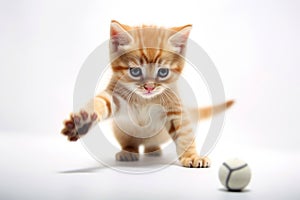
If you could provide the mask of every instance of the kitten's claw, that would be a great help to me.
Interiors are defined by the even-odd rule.
[[[96,113],[89,114],[85,111],[81,110],[79,114],[74,114],[73,112],[70,116],[70,119],[64,121],[64,127],[61,132],[63,135],[67,136],[70,141],[77,141],[82,135],[86,134],[94,122],[96,122],[96,121],[98,117]]]
[[[91,119],[91,121],[96,121],[96,120],[98,117],[96,113],[92,113],[94,114],[90,115]]]
[[[85,111],[80,111],[80,114],[84,122],[85,121],[88,119],[88,113]]]
[[[71,115],[71,121],[73,119],[75,124],[78,125],[80,125],[81,118],[79,116],[75,115]]]

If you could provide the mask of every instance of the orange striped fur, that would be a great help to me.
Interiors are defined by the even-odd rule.
[[[210,163],[209,159],[205,157],[200,157],[196,151],[196,146],[190,120],[191,117],[198,117],[199,113],[202,118],[210,116],[215,110],[215,113],[223,111],[234,102],[230,101],[223,105],[201,109],[188,110],[183,106],[177,90],[177,80],[184,67],[186,46],[191,25],[169,28],[150,26],[133,27],[121,24],[113,20],[111,24],[110,52],[111,66],[113,73],[111,80],[106,89],[89,102],[80,112],[71,114],[71,118],[65,121],[65,126],[62,132],[65,135],[72,141],[76,141],[78,138],[87,133],[89,129],[99,121],[112,117],[114,118],[113,127],[114,134],[122,149],[119,153],[116,154],[116,159],[120,161],[135,161],[139,159],[139,146],[144,145],[146,154],[160,155],[161,150],[160,146],[171,138],[175,142],[177,152],[179,159],[183,166],[188,167],[209,167]],[[160,109],[155,108],[160,105]]]

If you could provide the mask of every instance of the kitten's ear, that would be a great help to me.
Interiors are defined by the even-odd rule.
[[[133,43],[133,38],[126,29],[128,29],[129,28],[125,25],[123,25],[118,22],[114,20],[113,19],[111,23],[110,36],[110,48],[112,52],[118,52],[122,50],[126,50],[129,46],[129,45]]]
[[[192,25],[187,25],[182,27],[177,27],[173,29],[177,32],[175,34],[171,35],[169,39],[168,38],[168,42],[173,50],[178,53],[183,55],[186,49],[186,45],[188,40],[189,34],[192,28]]]

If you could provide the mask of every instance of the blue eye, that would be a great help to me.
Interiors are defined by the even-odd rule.
[[[130,69],[130,74],[134,77],[138,77],[142,75],[142,72],[141,68],[136,67],[134,68],[130,68],[129,71]]]
[[[162,78],[166,77],[169,73],[169,69],[167,68],[160,68],[158,71],[158,76]]]

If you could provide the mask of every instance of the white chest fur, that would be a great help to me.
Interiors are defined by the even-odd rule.
[[[138,104],[129,104],[124,100],[120,98],[120,107],[118,113],[114,117],[115,122],[118,127],[124,132],[129,135],[140,138],[149,138],[154,136],[160,133],[164,129],[166,121],[166,114],[163,107],[158,104],[150,104],[152,103],[142,105]]]

